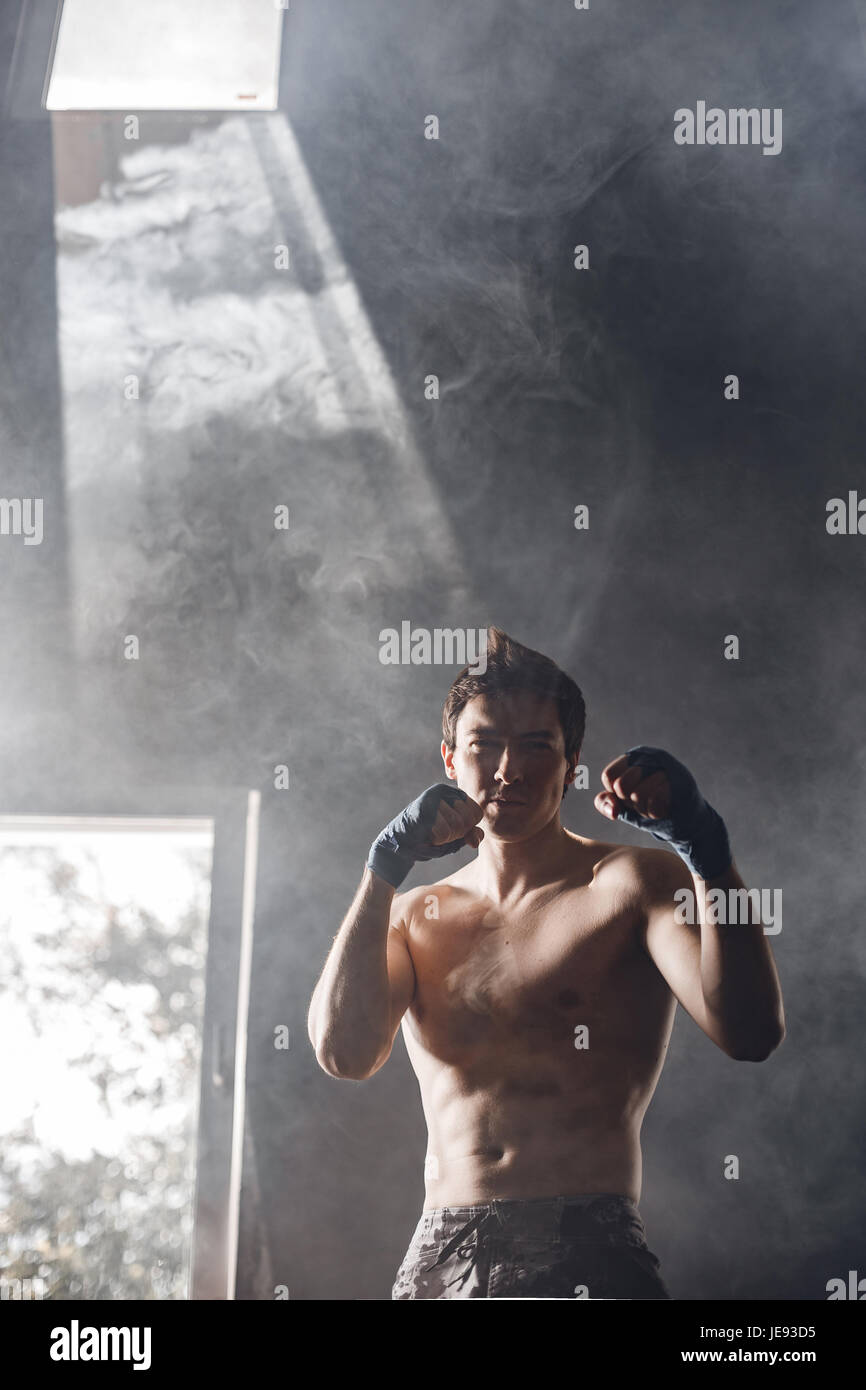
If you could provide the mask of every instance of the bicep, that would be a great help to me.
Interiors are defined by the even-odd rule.
[[[389,989],[389,1018],[386,1050],[382,1052],[370,1075],[379,1070],[389,1058],[402,1018],[414,997],[416,982],[414,967],[403,931],[404,923],[401,915],[402,901],[395,899],[392,908],[386,944],[386,964]]]
[[[677,1000],[703,1031],[712,1038],[712,1024],[704,999],[701,978],[701,925],[680,924],[674,920],[673,907],[654,908],[648,910],[644,934],[645,948]]]
[[[401,1021],[415,994],[416,978],[410,953],[403,932],[392,923],[388,930],[387,949],[387,965],[390,988],[390,1031],[392,1044]]]
[[[666,865],[648,888],[644,921],[643,942],[646,950],[677,1000],[703,1032],[718,1046],[725,1050],[705,1001],[701,971],[701,926],[699,920],[692,923],[677,920],[679,906],[674,896],[677,890],[686,887],[693,891],[694,886],[690,875],[681,862],[676,861],[671,865]]]
[[[401,894],[392,901],[390,919],[386,945],[389,992],[389,1015],[387,1049],[382,1056],[376,1069],[382,1066],[390,1055],[396,1035],[403,1017],[414,997],[416,988],[416,977],[413,963],[405,935],[404,911],[407,904],[407,896]]]

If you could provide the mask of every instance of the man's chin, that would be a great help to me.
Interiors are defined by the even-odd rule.
[[[533,814],[532,808],[526,803],[509,803],[490,802],[485,809],[485,824],[489,832],[498,838],[507,840],[524,838],[537,828],[534,823],[537,813]]]

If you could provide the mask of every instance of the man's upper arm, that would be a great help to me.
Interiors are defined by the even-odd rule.
[[[406,927],[404,913],[409,905],[410,894],[395,895],[392,905],[387,941],[387,967],[390,986],[390,1040],[389,1049],[382,1062],[386,1061],[403,1016],[414,998],[416,983],[415,972],[405,935]]]
[[[695,917],[695,923],[677,921],[679,906],[673,895],[680,889],[689,889],[694,903],[694,884],[691,874],[678,856],[665,851],[641,850],[641,895],[644,907],[642,934],[643,945],[678,1001],[707,1036],[723,1050],[727,1051],[720,1040],[704,1000],[701,976],[701,928],[696,909],[688,915]]]

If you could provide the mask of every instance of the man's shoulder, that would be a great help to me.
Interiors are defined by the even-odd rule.
[[[468,886],[461,886],[458,880],[459,870],[457,874],[436,882],[416,886],[394,896],[392,908],[391,925],[399,928],[401,922],[407,923],[419,915],[426,917],[439,916],[439,904],[461,893],[468,896],[469,892]]]
[[[691,876],[679,856],[665,849],[647,846],[618,844],[611,842],[583,840],[583,849],[577,852],[585,857],[588,848],[594,879],[621,880],[646,891],[666,891],[683,883],[691,883]]]

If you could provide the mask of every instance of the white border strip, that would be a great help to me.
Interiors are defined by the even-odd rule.
[[[43,832],[55,833],[74,831],[85,833],[126,832],[152,832],[156,833],[200,831],[214,833],[214,821],[212,817],[118,816],[96,816],[82,815],[62,816],[38,815],[0,815],[0,837],[6,833]]]
[[[229,1188],[227,1250],[227,1277],[226,1298],[234,1301],[236,1294],[240,1207],[244,1144],[246,1068],[256,883],[258,851],[259,816],[261,796],[258,790],[248,792],[242,902],[241,931],[233,1087],[232,1149]]]

